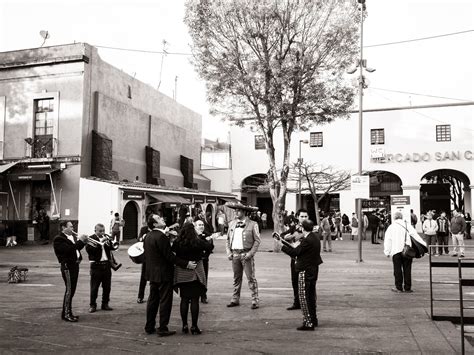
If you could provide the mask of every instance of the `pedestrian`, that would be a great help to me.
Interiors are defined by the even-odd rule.
[[[48,244],[49,242],[49,231],[50,221],[49,217],[46,212],[43,208],[41,208],[38,213],[38,215],[36,219],[36,224],[40,237],[41,244]]]
[[[366,240],[366,232],[369,225],[369,221],[367,216],[364,212],[363,214],[362,225],[362,234],[363,240]]]
[[[352,213],[351,226],[351,240],[355,240],[358,235],[358,231],[359,223],[356,213]]]
[[[64,321],[71,322],[78,322],[78,317],[73,314],[72,309],[72,300],[76,290],[79,272],[79,265],[82,259],[80,251],[85,245],[87,241],[87,235],[82,235],[77,238],[73,233],[73,224],[69,221],[61,221],[60,223],[61,233],[54,239],[53,244],[54,251],[60,265],[61,274],[66,288],[63,300],[61,317]]]
[[[443,248],[446,255],[450,254],[449,253],[449,247],[448,249],[449,241],[449,220],[446,216],[446,212],[442,211],[440,217],[438,217],[437,222],[436,220],[438,227],[437,234],[438,254],[441,255],[443,254]]]
[[[460,253],[460,257],[464,257],[465,245],[464,240],[464,236],[466,229],[466,222],[459,209],[455,209],[453,212],[453,216],[451,220],[450,226],[450,230],[452,235],[452,239],[454,247],[452,256],[455,257],[458,255],[458,248]]]
[[[431,255],[439,256],[438,252],[437,251],[437,238],[438,224],[435,219],[434,221],[433,219],[433,215],[432,213],[428,213],[425,220],[422,225],[422,229],[425,236],[425,239],[426,243],[429,247],[429,248]]]
[[[121,231],[125,224],[125,220],[121,219],[119,213],[115,213],[110,223],[110,235],[112,238],[114,242],[120,241],[121,233]]]
[[[342,233],[343,232],[349,232],[349,229],[350,221],[347,215],[345,214],[343,214],[341,218],[342,223],[343,227]]]
[[[305,331],[313,331],[318,325],[318,320],[316,310],[316,286],[319,270],[319,265],[323,263],[320,253],[321,248],[319,235],[313,232],[314,225],[312,221],[308,220],[302,221],[303,233],[303,237],[300,244],[295,248],[289,245],[283,245],[281,250],[290,256],[296,259],[295,269],[298,273],[299,296],[303,317],[303,324],[296,330]]]
[[[280,237],[286,241],[290,243],[295,247],[297,247],[304,235],[302,223],[308,219],[308,213],[306,209],[301,209],[297,211],[296,217],[298,218],[298,224],[293,227],[287,231],[281,233]],[[292,256],[290,263],[291,280],[292,284],[293,292],[293,304],[286,310],[294,310],[301,309],[299,297],[298,286],[298,273],[295,267],[296,262],[296,258]]]
[[[371,240],[372,244],[380,244],[377,239],[378,229],[378,228],[380,221],[378,217],[376,212],[372,213],[371,213],[368,218],[369,220],[369,226],[371,230]]]
[[[402,254],[405,244],[412,246],[411,236],[412,236],[415,240],[426,247],[426,244],[413,227],[405,221],[403,221],[403,214],[398,211],[394,213],[394,221],[388,228],[385,235],[384,246],[384,252],[387,257],[392,257],[395,281],[395,288],[391,288],[393,292],[405,292],[409,293],[413,292],[411,278],[412,262],[412,258],[406,257]]]
[[[167,235],[168,229],[163,218],[155,214],[151,214],[148,219],[148,226],[151,230],[147,235],[144,244],[146,268],[145,270],[146,278],[150,283],[150,291],[147,304],[145,330],[147,334],[151,334],[158,333],[159,337],[174,335],[177,331],[170,331],[168,328],[172,307],[173,294],[174,264],[178,265],[184,268],[192,269],[196,268],[197,263],[179,258],[172,251],[169,236]],[[160,314],[159,323],[159,328],[155,329],[158,310]]]
[[[219,210],[217,214],[217,217],[218,231],[222,237],[224,235],[224,231],[226,222],[226,216],[222,210]]]
[[[470,213],[466,213],[465,219],[466,223],[466,239],[471,239],[471,223],[472,219]]]
[[[332,247],[331,230],[331,226],[329,220],[330,216],[322,214],[323,220],[322,218],[321,225],[323,244],[323,252],[332,252]]]
[[[342,231],[343,227],[342,224],[342,220],[341,215],[339,211],[337,211],[334,218],[335,232],[336,239],[341,240],[343,240]]]
[[[410,220],[412,227],[416,229],[416,225],[418,221],[418,219],[416,215],[413,210],[412,208],[410,211]]]
[[[146,263],[144,260],[141,265],[141,270],[139,288],[138,292],[137,303],[140,304],[144,303],[145,287],[146,289],[147,280],[145,276]],[[152,230],[147,226],[149,225],[145,225],[140,229],[139,234],[137,240],[139,242],[144,242],[146,238],[147,234]]]
[[[113,243],[112,238],[105,234],[105,225],[98,223],[95,227],[95,233],[89,237],[89,242],[86,248],[90,262],[90,304],[89,313],[93,313],[97,311],[97,305],[96,301],[98,294],[99,288],[102,284],[102,297],[101,310],[111,311],[114,309],[109,306],[111,288],[112,270],[111,266],[112,258],[111,251],[118,249],[118,243]]]
[[[209,231],[206,231],[204,221],[200,220],[195,220],[194,225],[195,231],[200,239],[212,245],[212,249],[204,250],[201,256],[201,259],[203,264],[205,275],[206,280],[208,280],[209,268],[209,257],[214,247],[212,236],[212,233],[209,233]],[[207,287],[201,296],[201,302],[207,305],[208,301],[207,292]]]
[[[245,216],[245,211],[254,211],[255,208],[238,203],[227,206],[235,210],[235,219],[229,223],[226,246],[227,258],[232,261],[233,277],[233,283],[234,289],[231,301],[226,307],[232,307],[239,306],[243,273],[245,272],[250,290],[252,295],[252,302],[251,309],[259,309],[258,284],[255,275],[255,266],[254,257],[257,251],[261,241],[260,234],[257,223]]]
[[[180,231],[177,238],[173,244],[172,249],[178,258],[194,261],[197,265],[195,269],[188,269],[179,265],[175,267],[174,274],[174,284],[175,288],[179,289],[179,294],[181,298],[180,307],[180,313],[182,321],[182,332],[186,334],[190,331],[193,335],[202,333],[198,326],[199,308],[199,298],[205,295],[207,287],[207,280],[202,259],[203,253],[210,253],[215,246],[208,241],[213,239],[210,236],[205,239],[201,239],[197,234],[196,229],[202,232],[204,228],[203,221],[198,220],[191,224],[186,224]],[[188,316],[189,308],[191,308],[192,327],[188,329]]]
[[[263,212],[261,216],[262,225],[262,229],[267,229],[267,217],[268,217],[267,213]]]
[[[16,236],[14,235],[14,231],[10,227],[8,223],[8,221],[3,221],[3,223],[1,223],[2,226],[2,230],[1,234],[3,234],[3,238],[5,238],[6,242],[6,247],[13,247],[17,245]]]

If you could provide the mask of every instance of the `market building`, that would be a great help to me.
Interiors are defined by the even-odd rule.
[[[377,208],[390,209],[390,196],[401,195],[410,197],[410,206],[418,216],[427,210],[450,211],[455,207],[472,214],[474,207],[472,192],[474,187],[474,105],[381,110],[373,112],[365,112],[363,117],[363,171],[370,176],[370,198],[362,202],[365,211]],[[231,173],[217,169],[202,172],[213,181],[219,181],[220,186],[232,186],[227,191],[237,194],[240,198],[258,206],[263,211],[271,213],[272,205],[269,193],[265,186],[266,175],[269,168],[263,138],[251,123],[243,127],[231,126],[232,166]],[[297,163],[300,149],[303,162],[311,162],[350,171],[354,175],[357,171],[358,115],[353,113],[348,119],[339,119],[329,124],[313,126],[306,132],[300,132],[293,135],[291,145],[291,162]],[[350,189],[328,195],[319,206],[323,211],[339,210],[350,216],[355,210],[355,201]],[[288,193],[286,201],[286,210],[293,211],[297,210],[297,193]],[[310,194],[302,194],[302,205],[314,216],[314,203]],[[281,162],[282,142],[281,134],[277,132],[275,137],[276,155]],[[297,187],[293,181],[293,189]]]
[[[0,53],[0,220],[21,240],[37,238],[36,217],[39,211],[45,210],[51,221],[51,237],[57,233],[57,221],[67,219],[79,224],[79,232],[92,233],[94,224],[99,222],[108,225],[113,213],[117,212],[126,219],[124,238],[134,238],[145,220],[146,212],[159,209],[171,219],[173,213],[164,209],[186,206],[191,213],[203,204],[207,211],[214,214],[217,206],[233,198],[232,194],[211,193],[209,179],[200,174],[201,116],[151,87],[101,60],[95,47],[82,43],[22,50]],[[98,219],[89,218],[87,210],[100,211]],[[92,186],[100,183],[102,187]]]

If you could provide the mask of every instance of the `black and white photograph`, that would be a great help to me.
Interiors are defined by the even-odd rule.
[[[0,284],[0,354],[426,354],[474,354],[474,195],[474,1],[463,0],[0,0]]]

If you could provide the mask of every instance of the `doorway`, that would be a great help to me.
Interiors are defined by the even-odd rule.
[[[138,234],[138,209],[136,203],[132,201],[130,201],[124,206],[123,217],[125,221],[125,225],[123,229],[123,239],[136,239]]]

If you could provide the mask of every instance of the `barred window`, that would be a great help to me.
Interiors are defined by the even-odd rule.
[[[54,106],[54,99],[50,98],[51,99],[45,99],[35,100],[35,136],[52,135],[53,133]]]
[[[311,132],[310,135],[310,147],[323,147],[323,132]]]
[[[384,139],[384,129],[371,129],[371,145],[380,145],[384,144],[385,140]]]
[[[451,141],[451,126],[449,125],[436,125],[436,141],[438,142]]]
[[[255,135],[255,150],[260,150],[265,149],[265,140],[263,135]]]

